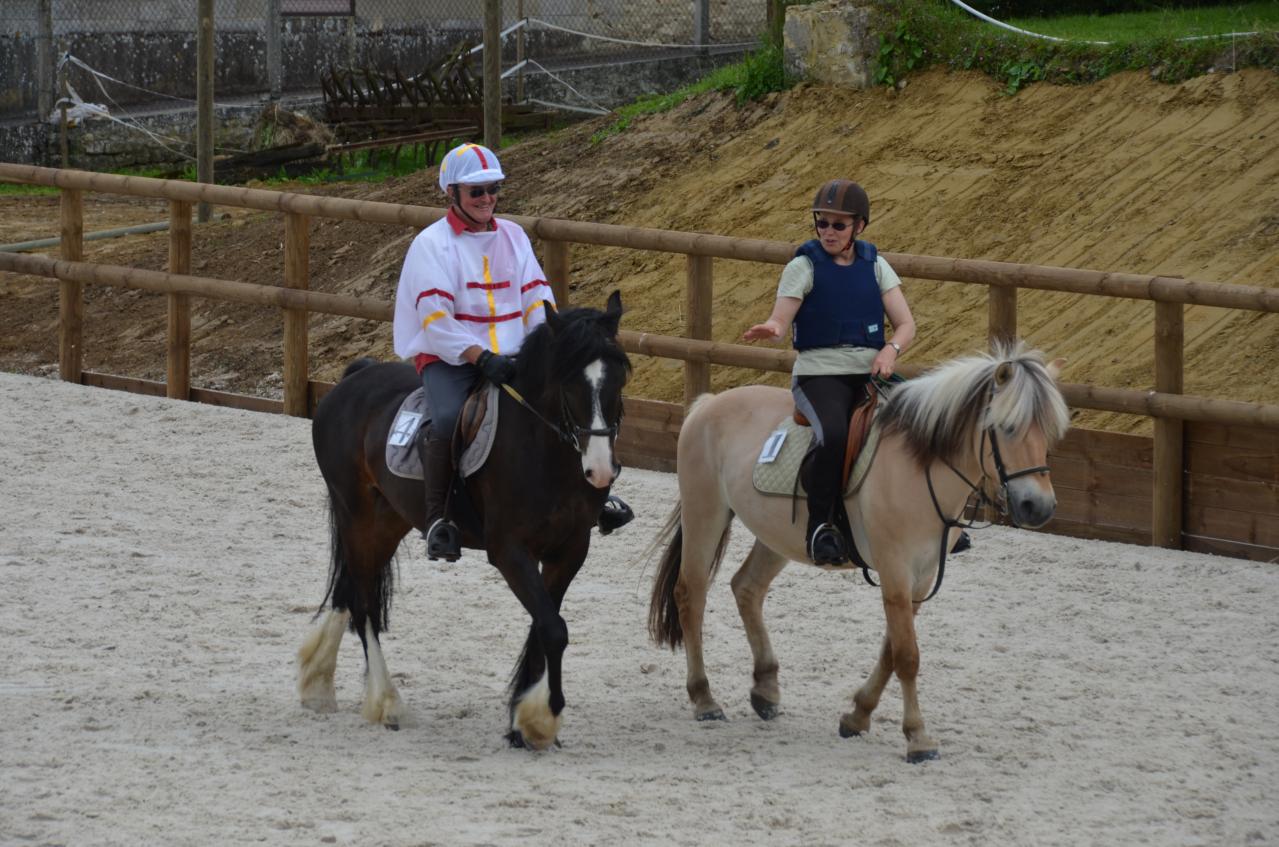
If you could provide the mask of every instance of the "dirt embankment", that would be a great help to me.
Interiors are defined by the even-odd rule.
[[[507,212],[795,241],[808,238],[807,205],[817,184],[834,175],[850,176],[869,189],[873,212],[867,237],[888,251],[1170,275],[1226,283],[1279,286],[1279,78],[1269,72],[1249,71],[1165,86],[1133,73],[1082,87],[1033,86],[1010,98],[984,76],[932,73],[915,78],[904,91],[851,91],[808,86],[738,109],[726,95],[707,95],[662,115],[635,120],[627,131],[592,145],[589,140],[606,118],[512,147],[502,157],[512,177],[503,208]],[[1139,389],[1153,386],[1151,303],[1040,292],[1020,293],[1019,330],[1030,342],[1068,360],[1065,379]],[[1186,392],[1243,400],[1279,403],[1279,319],[1255,313],[1192,307],[1186,313]],[[678,334],[683,324],[683,256],[577,246],[573,252],[574,299],[598,305],[613,287],[622,289],[629,328]],[[194,319],[194,380],[200,384],[264,393],[279,388],[281,325],[276,313],[208,303]],[[165,319],[164,299],[136,292],[92,291],[88,294],[86,368],[163,379]],[[311,256],[313,289],[391,298],[409,232],[358,223],[315,221]],[[920,331],[909,361],[931,362],[979,349],[985,336],[985,288],[909,280],[904,285]],[[282,223],[277,217],[234,211],[231,219],[199,231],[193,266],[200,275],[264,282],[282,277]],[[56,360],[56,289],[48,283],[11,278],[0,280],[0,368],[45,373]],[[716,261],[714,335],[729,341],[769,312],[779,267]],[[315,377],[332,379],[357,354],[391,356],[389,327],[355,320],[315,318],[311,338]],[[0,199],[0,239],[17,240],[56,231],[56,199]],[[88,244],[89,260],[163,269],[166,240],[162,235]],[[433,205],[440,198],[430,172],[372,188],[334,187],[345,196]],[[636,358],[635,395],[676,400],[683,389],[680,363]],[[158,204],[90,203],[86,229],[163,217]],[[1093,414],[1087,425],[1139,431],[1144,419]],[[722,367],[713,373],[716,390],[759,378],[752,372]]]

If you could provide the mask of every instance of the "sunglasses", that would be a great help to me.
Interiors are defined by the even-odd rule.
[[[842,232],[846,229],[850,228],[855,224],[856,218],[853,223],[843,222],[834,222],[823,219],[817,219],[814,224],[818,230],[823,230],[830,228],[837,232]]]
[[[466,189],[471,199],[478,199],[487,194],[491,196],[496,196],[503,188],[503,183],[495,183],[484,186],[471,186]]]

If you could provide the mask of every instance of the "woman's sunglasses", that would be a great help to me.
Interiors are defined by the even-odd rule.
[[[816,219],[815,225],[818,230],[823,230],[830,228],[837,232],[842,232],[846,229],[850,228],[854,224],[842,221],[834,222],[823,219]]]
[[[502,189],[503,183],[495,183],[484,186],[471,186],[467,188],[470,198],[474,199],[478,199],[487,194],[491,196],[496,196]]]

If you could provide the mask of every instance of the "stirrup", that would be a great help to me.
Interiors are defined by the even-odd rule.
[[[455,525],[443,518],[439,518],[430,527],[425,535],[427,543],[427,555],[429,560],[444,560],[450,562],[456,562],[461,556],[461,543],[460,532]]]
[[[831,523],[823,523],[814,528],[808,540],[807,551],[809,557],[815,565],[838,565],[843,564],[848,560],[843,538],[839,531]]]
[[[607,535],[632,521],[634,517],[634,512],[626,503],[616,496],[609,496],[604,503],[597,520],[597,525],[602,535]]]

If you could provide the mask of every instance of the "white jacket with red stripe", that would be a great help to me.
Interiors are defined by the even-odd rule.
[[[516,224],[495,218],[496,228],[482,233],[461,230],[447,216],[423,230],[409,246],[400,276],[393,327],[395,353],[406,360],[424,354],[454,365],[463,364],[462,352],[473,344],[506,355],[517,352],[527,334],[545,319],[545,305],[554,305],[553,295],[525,232]]]

